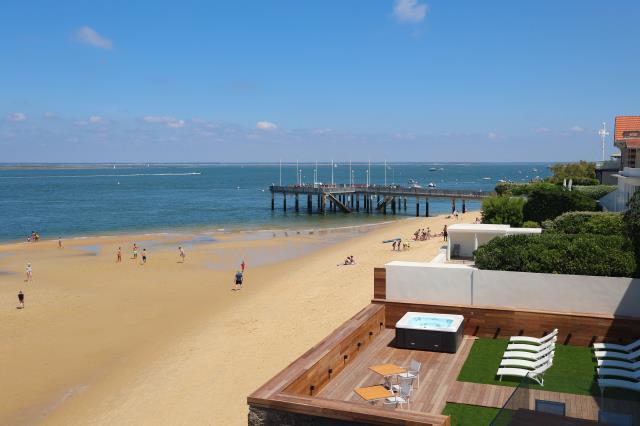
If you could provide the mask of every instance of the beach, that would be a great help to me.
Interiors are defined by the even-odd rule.
[[[247,395],[371,301],[373,290],[373,269],[393,260],[429,261],[444,244],[441,238],[411,243],[410,250],[394,251],[381,241],[399,237],[408,242],[416,229],[430,227],[433,232],[440,232],[445,224],[456,223],[456,219],[441,217],[409,218],[371,227],[327,230],[269,231],[254,233],[116,235],[63,240],[63,248],[57,248],[57,240],[0,245],[0,368],[3,384],[0,390],[0,424],[25,425],[147,424],[246,425]],[[233,276],[243,259],[248,263],[242,290],[233,291]],[[148,250],[148,263],[131,259],[133,242]],[[18,290],[25,292],[25,309],[16,309]],[[33,282],[24,282],[26,264],[33,264]],[[473,222],[478,212],[467,212],[458,222]],[[356,265],[339,266],[349,254],[354,256]],[[184,245],[187,257],[181,264],[177,246]],[[122,263],[116,263],[116,250],[122,246]]]

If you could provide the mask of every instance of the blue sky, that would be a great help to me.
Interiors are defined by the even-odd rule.
[[[621,114],[640,114],[640,1],[518,1],[506,2],[394,0],[254,1],[237,0],[232,2],[13,2],[4,4],[0,16],[0,162],[35,161],[235,161],[312,160],[467,161],[562,161],[600,158],[598,126]]]

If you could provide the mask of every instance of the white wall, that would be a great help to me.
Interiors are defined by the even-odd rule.
[[[386,264],[386,298],[396,300],[419,300],[437,303],[464,304],[471,304],[471,291],[470,282],[473,269],[465,265],[458,265],[452,264],[405,262],[394,261]]]
[[[392,262],[386,265],[387,275],[387,299],[430,303],[457,304],[576,313],[586,313],[640,317],[640,279],[605,277],[479,270],[465,265],[412,263],[413,262]]]

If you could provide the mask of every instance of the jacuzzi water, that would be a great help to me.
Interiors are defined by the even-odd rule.
[[[452,326],[453,322],[453,319],[440,318],[424,316],[414,316],[408,319],[408,325],[411,327],[427,329],[427,328],[434,329],[446,329]]]

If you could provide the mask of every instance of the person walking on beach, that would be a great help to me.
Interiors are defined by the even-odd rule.
[[[240,266],[241,266],[241,271],[244,275],[246,264],[244,260],[245,259],[243,259]]]
[[[26,277],[25,282],[31,282],[32,280],[33,272],[32,267],[30,263],[28,263],[26,269]]]
[[[62,247],[62,242],[61,237],[59,237],[58,242],[58,248],[61,249]]]
[[[18,296],[19,304],[18,309],[24,309],[24,295],[22,291],[20,290],[18,294]]]
[[[116,263],[120,263],[122,260],[122,252],[121,247],[118,247],[117,252],[117,258]]]
[[[147,258],[147,254],[146,249],[147,248],[143,249],[142,254],[142,263],[143,265],[146,264]]]
[[[447,241],[448,237],[447,225],[444,225],[443,231],[442,233],[443,237],[443,241]]]
[[[235,291],[238,291],[242,289],[243,281],[243,274],[241,271],[237,271],[234,278],[235,286]]]
[[[138,247],[135,242],[133,245],[133,258],[134,260],[137,259],[138,255]]]
[[[181,262],[184,263],[186,255],[184,250],[182,246],[180,246],[178,247],[179,251],[179,255],[181,259]]]

